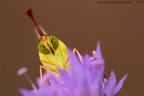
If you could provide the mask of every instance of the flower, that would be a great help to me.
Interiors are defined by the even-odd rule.
[[[71,66],[69,70],[67,71],[65,71],[61,69],[59,69],[60,75],[60,77],[53,75],[55,74],[49,73],[45,73],[42,79],[39,78],[37,79],[38,89],[35,89],[35,86],[33,90],[29,90],[22,88],[20,89],[20,93],[24,96],[113,96],[120,90],[123,85],[123,84],[126,79],[128,74],[127,74],[117,83],[116,76],[114,72],[112,70],[110,76],[108,79],[104,78],[104,68],[105,62],[102,56],[100,48],[100,44],[98,41],[97,47],[95,51],[93,51],[93,55],[91,58],[89,55],[85,55],[83,58],[83,64],[81,64],[81,63],[77,57],[77,56],[74,55],[71,50],[69,50],[70,66]]]

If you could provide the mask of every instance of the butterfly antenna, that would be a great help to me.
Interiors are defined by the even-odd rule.
[[[45,35],[44,34],[40,28],[37,22],[32,13],[32,9],[31,8],[27,8],[25,11],[26,15],[31,19],[34,25],[39,33],[41,37]]]

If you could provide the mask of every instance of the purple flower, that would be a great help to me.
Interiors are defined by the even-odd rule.
[[[94,56],[90,57],[87,55],[86,54],[83,58],[83,62],[81,65],[81,63],[77,57],[73,54],[71,50],[69,50],[70,62],[71,66],[69,70],[67,71],[66,71],[59,69],[60,75],[60,77],[53,75],[55,74],[49,73],[45,73],[43,77],[43,79],[38,78],[37,81],[38,87],[36,90],[35,86],[33,90],[21,89],[20,88],[20,93],[24,96],[113,96],[120,90],[123,85],[123,84],[126,79],[128,74],[127,74],[117,83],[115,74],[112,70],[110,76],[108,79],[104,78],[104,64],[105,62],[102,56],[100,48],[100,43],[98,42],[97,46],[96,51],[93,51],[93,55]]]

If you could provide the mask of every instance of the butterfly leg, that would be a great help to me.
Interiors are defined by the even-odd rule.
[[[49,69],[44,66],[40,66],[40,77],[42,80],[42,69],[47,70]]]
[[[67,65],[69,58],[68,56],[63,65],[65,66],[63,67],[66,71],[69,67],[68,63]]]
[[[79,58],[81,63],[83,63],[83,58],[79,52],[75,47],[73,50],[73,54],[77,53],[77,54]]]
[[[47,70],[49,69],[44,66],[40,66],[40,75],[41,81],[43,77],[42,76],[42,69]],[[47,79],[49,78],[46,79],[48,84],[51,85],[50,81]]]

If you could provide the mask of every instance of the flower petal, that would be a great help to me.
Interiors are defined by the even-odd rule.
[[[77,55],[74,55],[70,50],[69,52],[69,56],[70,60],[69,58],[70,62],[70,69],[68,71],[69,79],[73,81],[73,85],[79,85],[80,84],[82,79],[83,79],[84,73],[83,75],[83,70],[81,69],[82,67],[82,65],[76,56]],[[76,78],[77,77],[79,78]]]
[[[114,87],[115,89],[116,83],[116,76],[114,72],[112,70],[111,73],[110,77],[107,82],[105,86],[104,87],[103,94],[102,92],[103,95],[101,96],[112,96],[113,92]]]
[[[100,42],[98,40],[96,51],[96,55],[95,55],[97,60],[101,62],[103,64],[104,64],[104,60],[102,54],[101,53]]]
[[[98,64],[100,65],[94,64],[93,67],[95,67],[95,74],[92,75],[94,76],[90,78],[93,78],[91,85],[90,83],[91,91],[92,96],[100,96],[102,89],[102,84],[104,69],[104,64]]]
[[[37,96],[39,95],[35,93],[37,92],[32,91],[22,88],[20,88],[19,91],[23,96]]]
[[[122,88],[123,84],[126,79],[128,75],[127,73],[119,82],[113,91],[113,95],[114,95]]]

